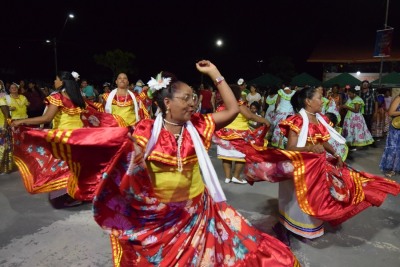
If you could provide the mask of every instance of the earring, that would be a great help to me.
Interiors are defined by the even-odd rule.
[[[169,108],[167,108],[166,113],[167,115],[169,112]]]

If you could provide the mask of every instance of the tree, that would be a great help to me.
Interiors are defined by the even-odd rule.
[[[119,49],[116,49],[112,51],[106,51],[106,53],[104,54],[98,55],[94,55],[94,59],[96,63],[112,70],[113,80],[115,79],[118,74],[122,72],[128,74],[132,74],[136,72],[132,66],[132,62],[134,58],[135,60],[135,55],[132,53],[123,51]]]

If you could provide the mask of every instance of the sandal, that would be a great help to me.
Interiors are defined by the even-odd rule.
[[[392,178],[393,175],[394,177],[395,173],[394,171],[390,171],[388,172],[387,172],[383,175],[388,178]]]

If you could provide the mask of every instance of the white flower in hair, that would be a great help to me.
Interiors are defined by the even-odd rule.
[[[156,78],[151,77],[151,80],[147,83],[149,87],[149,89],[152,93],[163,88],[165,88],[170,84],[171,78],[166,78],[162,77],[162,73],[159,73],[156,77]]]
[[[72,71],[71,74],[74,78],[75,80],[79,80],[80,75],[76,72],[74,71]]]

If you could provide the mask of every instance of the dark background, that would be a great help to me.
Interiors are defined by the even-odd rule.
[[[322,75],[322,64],[305,62],[322,39],[334,41],[345,37],[350,44],[360,36],[374,44],[376,30],[383,28],[385,20],[386,0],[361,0],[333,1],[320,0],[240,1],[180,1],[176,0],[164,1],[96,1],[92,0],[68,1],[1,1],[0,34],[0,79],[42,79],[53,81],[55,72],[53,45],[44,43],[46,39],[57,37],[58,55],[58,70],[78,71],[82,77],[97,82],[111,81],[112,77],[111,71],[94,63],[94,54],[102,54],[109,50],[120,49],[133,53],[136,57],[132,64],[137,73],[129,75],[131,83],[140,78],[146,81],[161,70],[173,72],[182,80],[192,83],[200,83],[200,76],[195,69],[194,62],[202,58],[209,59],[217,65],[222,73],[229,81],[234,82],[241,77],[247,80],[253,79],[266,72],[272,72],[271,65],[278,61],[293,62],[295,73],[308,72],[320,80]],[[394,28],[394,46],[398,40],[400,20],[398,13],[400,9],[399,1],[391,0],[388,24]],[[218,37],[224,41],[223,47],[216,47],[215,42]],[[63,26],[69,13],[73,13],[76,17],[70,20]]]

